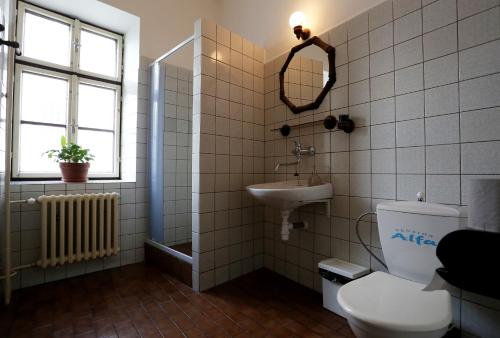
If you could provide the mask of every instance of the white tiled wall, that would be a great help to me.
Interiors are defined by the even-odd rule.
[[[13,287],[17,288],[29,286],[118,266],[143,261],[143,244],[148,232],[147,216],[146,212],[147,208],[146,164],[147,144],[148,70],[148,59],[142,58],[139,73],[139,92],[137,116],[137,155],[135,167],[136,173],[136,182],[131,182],[72,184],[55,183],[47,184],[39,184],[15,183],[11,184],[11,201],[44,195],[82,193],[115,192],[120,193],[120,251],[119,255],[91,261],[47,269],[33,268],[23,270],[13,278]],[[12,207],[11,213],[12,225],[11,231],[12,241],[12,266],[34,263],[39,257],[40,234],[39,205],[17,205]]]
[[[192,234],[191,224],[192,220],[191,213],[191,177],[192,133],[192,82],[193,76],[192,71],[172,65],[166,64],[165,94],[164,147],[164,193],[165,203],[164,210],[165,244],[169,245],[190,242]]]
[[[279,99],[278,73],[287,55],[265,64],[265,162],[266,181],[293,179],[293,167],[284,168],[276,175],[272,172],[275,164],[291,158],[292,140],[299,139],[305,145],[314,145],[318,151],[315,159],[317,170],[324,180],[333,182],[334,190],[331,218],[326,218],[323,206],[305,206],[293,216],[308,221],[311,227],[307,230],[292,230],[289,242],[280,241],[280,219],[275,211],[266,209],[266,222],[264,230],[264,265],[306,286],[320,290],[321,286],[316,266],[318,261],[328,257],[338,257],[378,270],[381,266],[360,246],[354,231],[354,220],[363,212],[373,210],[378,202],[390,200],[415,200],[417,191],[425,192],[427,201],[455,205],[467,205],[467,185],[471,177],[500,177],[500,12],[499,1],[438,0],[396,0],[385,2],[320,36],[336,48],[337,82],[319,109],[294,116]],[[454,298],[455,322],[467,332],[484,337],[492,337],[500,331],[500,303],[457,291]],[[270,130],[285,123],[291,125],[349,113],[357,126],[352,134],[336,131],[329,132],[320,125],[293,130],[288,139]],[[381,252],[376,223],[366,219],[361,225],[361,234],[380,257]],[[306,158],[302,167],[303,178],[307,178],[312,168],[312,159]]]
[[[264,180],[264,50],[238,35],[208,21],[200,20],[195,23],[195,39],[193,127],[193,284],[195,289],[205,290],[263,266],[262,251],[263,208],[255,205],[245,190],[245,186]]]

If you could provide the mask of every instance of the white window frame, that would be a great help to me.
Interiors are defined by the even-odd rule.
[[[17,59],[44,66],[60,69],[107,80],[121,82],[122,72],[122,61],[123,39],[121,35],[81,22],[77,19],[73,19],[27,3],[19,1],[18,12],[17,35],[17,40],[21,42],[21,52],[24,39],[24,22],[26,12],[40,15],[69,25],[71,29],[72,45],[70,56],[70,65],[66,66],[36,59],[22,55],[17,57]],[[80,34],[81,30],[85,30],[109,38],[116,40],[117,44],[117,55],[115,77],[105,75],[79,69],[80,61],[80,55],[79,51],[80,41]],[[47,48],[50,48],[50,37],[47,37]]]
[[[38,177],[43,178],[54,177],[54,174],[50,173],[20,173],[20,147],[21,111],[20,107],[21,99],[22,72],[24,71],[35,74],[67,80],[68,82],[68,95],[67,110],[68,112],[66,124],[66,131],[65,135],[69,140],[69,126],[70,120],[69,120],[71,108],[71,98],[72,76],[68,74],[22,65],[16,65],[15,78],[14,103],[13,126],[13,140],[12,144],[13,148],[12,173],[12,178],[36,178]]]
[[[21,90],[21,72],[26,72],[64,79],[68,80],[69,86],[66,128],[66,137],[71,142],[78,142],[78,87],[80,83],[115,90],[116,94],[114,130],[114,157],[112,173],[89,173],[90,178],[116,179],[120,178],[121,105],[123,36],[79,21],[24,2],[19,1],[18,12],[17,37],[22,46],[25,14],[31,12],[70,25],[72,40],[70,65],[66,66],[36,59],[22,55],[15,58],[21,63],[16,63],[14,100],[12,162],[12,178],[17,179],[42,179],[60,177],[60,173],[20,173],[20,134],[21,118],[20,114]],[[82,70],[79,67],[80,58],[79,49],[80,33],[82,29],[97,34],[117,40],[117,67],[116,72],[117,76],[113,77]],[[101,131],[112,131],[107,129],[91,128],[84,128],[83,129]],[[50,49],[50,41],[46,45]]]
[[[18,16],[16,33],[17,41],[20,41],[21,52],[23,50],[24,32],[24,24],[26,12],[30,12],[45,17],[67,24],[70,28],[72,42],[75,41],[75,31],[74,20],[56,13],[19,1],[18,4]],[[68,71],[72,71],[74,67],[73,61],[75,58],[74,52],[75,48],[71,48],[71,49],[69,66],[66,66],[50,62],[25,56],[26,55],[17,56],[16,59],[38,64],[38,65],[61,69]],[[50,44],[47,40],[47,48],[50,48]],[[51,37],[47,37],[48,41]]]
[[[121,128],[120,124],[121,98],[121,86],[119,85],[73,76],[72,93],[71,97],[72,107],[70,114],[71,118],[68,134],[71,136],[68,138],[74,142],[78,139],[78,131],[80,128],[78,125],[78,88],[79,84],[91,85],[92,86],[115,90],[116,94],[115,97],[114,128],[113,130],[107,129],[83,127],[81,128],[85,130],[90,130],[112,132],[114,133],[114,142],[113,144],[115,157],[113,163],[113,172],[109,174],[99,173],[89,174],[89,177],[118,177],[119,173],[120,159],[119,160],[120,148],[120,134]]]
[[[74,33],[75,39],[79,45],[81,31],[85,30],[93,33],[99,35],[116,40],[117,42],[117,56],[115,74],[118,74],[115,77],[99,74],[84,70],[80,69],[80,50],[78,47],[72,49],[75,54],[74,71],[79,73],[85,75],[96,77],[113,81],[121,81],[122,71],[122,59],[123,41],[123,37],[119,35],[88,24],[82,23],[75,19],[75,26],[76,28]]]
[[[77,142],[78,138],[78,92],[79,84],[84,84],[109,89],[115,90],[115,94],[114,130],[82,127],[83,129],[90,130],[114,132],[114,152],[115,156],[113,164],[113,173],[91,173],[88,177],[110,178],[114,178],[119,176],[120,129],[120,120],[121,86],[115,84],[98,81],[58,72],[21,64],[16,64],[15,78],[18,80],[15,83],[14,109],[13,122],[13,157],[12,174],[14,178],[45,178],[54,177],[53,173],[22,173],[19,166],[20,156],[20,141],[21,113],[20,109],[21,97],[21,76],[23,72],[38,74],[67,80],[69,88],[66,127],[66,131],[65,135],[70,142]]]

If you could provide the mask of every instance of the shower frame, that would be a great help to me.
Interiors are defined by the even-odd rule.
[[[192,35],[155,60],[149,66],[151,72],[149,106],[150,110],[149,127],[148,158],[149,173],[148,178],[149,187],[148,191],[149,203],[149,211],[150,237],[146,242],[154,247],[183,261],[188,263],[192,263],[192,257],[177,251],[163,244],[165,240],[164,227],[164,219],[163,215],[164,209],[164,179],[163,181],[164,168],[163,147],[165,108],[164,98],[165,84],[165,67],[164,60],[185,46],[194,41],[196,36]]]

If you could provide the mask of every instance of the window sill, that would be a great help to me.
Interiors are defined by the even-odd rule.
[[[108,180],[90,180],[84,183],[68,183],[64,182],[61,180],[12,180],[10,181],[10,185],[20,186],[23,185],[40,185],[63,184],[67,185],[80,184],[101,184],[124,183],[137,183],[130,181],[126,180],[114,179],[115,180],[112,179]]]

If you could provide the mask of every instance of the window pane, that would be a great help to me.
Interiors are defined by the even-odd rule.
[[[89,173],[112,173],[114,168],[114,133],[110,132],[102,132],[78,129],[78,144],[84,148],[90,149],[90,153],[95,156],[95,160],[91,162]]]
[[[69,84],[67,80],[58,78],[25,72],[22,73],[20,96],[21,95],[20,106],[21,120],[60,124],[66,124],[68,104]]]
[[[71,26],[65,23],[46,17],[41,16],[37,14],[26,12],[24,26],[23,49],[22,48],[23,55],[40,60],[66,66],[70,66],[71,42]]]
[[[79,84],[78,101],[78,123],[79,127],[83,127],[105,129],[114,129],[115,117],[116,91],[112,89],[105,88],[84,84]]]
[[[81,30],[81,37],[80,44],[81,42],[80,55],[80,69],[91,72],[109,76],[116,77],[117,59],[117,41],[114,39],[93,33],[85,30]]]
[[[63,127],[54,127],[25,124],[20,124],[20,134],[19,157],[20,155],[19,168],[20,172],[25,173],[54,173],[54,176],[60,176],[58,164],[52,160],[47,158],[44,152],[51,149],[59,149],[61,136],[65,135],[67,129]]]

